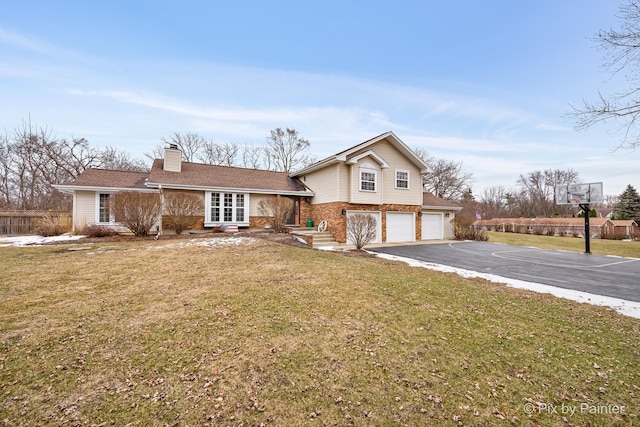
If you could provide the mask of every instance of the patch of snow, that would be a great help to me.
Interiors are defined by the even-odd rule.
[[[294,235],[292,235],[293,238],[299,242],[304,244],[307,245],[309,244],[305,241],[305,240],[298,236]]]
[[[640,302],[631,301],[573,290],[556,287],[537,283],[508,278],[490,274],[477,272],[439,264],[425,262],[403,257],[396,256],[380,253],[373,253],[377,256],[386,259],[404,262],[413,267],[420,267],[443,272],[454,273],[466,278],[481,278],[496,283],[502,283],[511,287],[528,290],[541,293],[548,293],[557,297],[594,305],[610,307],[619,313],[628,316],[640,319]]]
[[[147,249],[181,248],[193,246],[208,247],[236,245],[247,245],[255,243],[256,239],[245,237],[221,237],[219,238],[193,239],[186,241],[156,246],[148,246]]]
[[[38,246],[46,243],[78,240],[86,236],[63,234],[58,236],[45,237],[36,235],[5,237],[0,238],[0,247],[7,247],[12,246],[16,247],[29,246]]]

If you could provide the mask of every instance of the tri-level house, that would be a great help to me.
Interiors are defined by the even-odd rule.
[[[267,222],[258,209],[259,202],[267,198],[284,197],[291,198],[295,209],[287,222],[292,226],[305,226],[310,218],[314,225],[326,220],[327,228],[337,242],[348,243],[346,228],[347,220],[352,214],[367,213],[376,217],[377,233],[373,243],[394,242],[410,242],[429,239],[447,239],[453,237],[453,219],[460,206],[423,192],[422,176],[428,171],[428,166],[402,141],[392,132],[387,132],[292,173],[208,165],[183,161],[181,152],[175,146],[165,149],[164,159],[155,159],[149,173],[140,173],[95,169],[87,169],[71,183],[56,185],[59,190],[73,195],[73,229],[80,232],[85,226],[95,224],[117,228],[119,226],[110,214],[109,196],[119,191],[151,191],[165,195],[171,192],[185,192],[199,195],[205,207],[199,225],[205,229],[231,225],[240,228],[263,228]],[[158,227],[166,230],[170,222],[162,217],[158,219]]]

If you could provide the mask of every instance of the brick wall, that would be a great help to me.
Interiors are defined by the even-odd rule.
[[[379,205],[357,204],[352,204],[345,202],[333,202],[329,203],[312,205],[311,217],[316,225],[322,220],[326,220],[328,225],[327,229],[339,243],[346,243],[346,216],[342,216],[342,209],[349,211],[357,210],[370,211],[382,211],[382,242],[386,241],[386,211],[411,212],[415,212],[415,222],[416,240],[421,240],[422,233],[421,228],[422,221],[418,214],[421,210],[421,206],[409,205],[399,205],[387,204]]]

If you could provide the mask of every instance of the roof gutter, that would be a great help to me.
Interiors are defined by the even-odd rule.
[[[446,206],[438,206],[422,205],[421,208],[424,209],[440,210],[444,210],[459,211],[463,209],[462,207]]]
[[[309,190],[274,190],[251,188],[220,187],[202,186],[190,185],[172,184],[148,182],[144,184],[151,188],[173,189],[178,190],[196,190],[218,192],[250,193],[258,194],[285,195],[310,197],[315,196],[315,193]]]
[[[107,192],[130,191],[155,192],[155,189],[149,189],[133,187],[118,187],[96,186],[82,186],[67,184],[54,184],[51,186],[66,194],[74,194],[75,191],[98,191]]]

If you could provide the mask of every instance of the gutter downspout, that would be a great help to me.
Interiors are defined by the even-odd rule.
[[[162,221],[164,209],[164,194],[161,183],[158,185],[160,197],[160,216],[159,223],[160,223],[157,236],[158,237],[162,234],[163,226]]]

